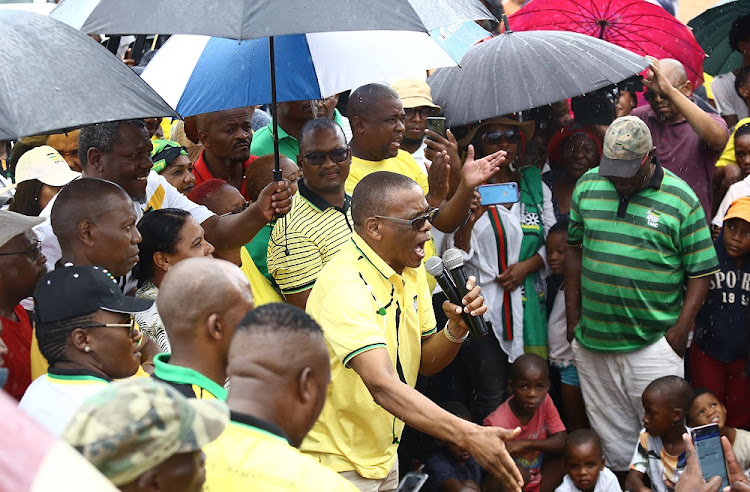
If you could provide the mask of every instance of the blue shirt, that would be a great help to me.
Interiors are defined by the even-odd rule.
[[[696,319],[695,333],[695,342],[700,349],[711,357],[722,362],[732,362],[747,356],[748,346],[748,335],[746,327],[747,312],[750,302],[750,259],[746,260],[742,268],[738,268],[737,263],[727,253],[722,232],[714,243],[721,270],[712,275],[708,295]]]
[[[481,482],[481,468],[472,456],[464,463],[457,462],[452,459],[442,447],[428,458],[425,463],[424,471],[429,477],[422,490],[425,492],[438,492],[441,484],[448,479],[455,479],[461,482],[468,480],[472,480],[478,484]]]

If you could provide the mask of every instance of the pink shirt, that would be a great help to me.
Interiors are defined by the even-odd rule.
[[[543,440],[549,436],[566,430],[557,410],[550,396],[547,394],[543,402],[526,425],[522,425],[511,409],[509,403],[513,396],[485,418],[483,425],[488,426],[502,427],[508,429],[513,429],[521,426],[521,432],[516,440]],[[543,456],[538,450],[513,457],[515,461],[520,467],[527,469],[531,474],[531,480],[524,486],[523,490],[529,492],[536,492],[540,491],[541,475],[541,468]]]

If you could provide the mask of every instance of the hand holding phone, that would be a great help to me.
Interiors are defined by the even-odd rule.
[[[427,117],[427,129],[432,131],[438,134],[444,138],[448,138],[447,137],[445,122],[445,117]]]
[[[502,183],[482,185],[476,188],[481,198],[480,204],[484,206],[500,204],[510,204],[518,202],[520,198],[517,183],[514,182]]]

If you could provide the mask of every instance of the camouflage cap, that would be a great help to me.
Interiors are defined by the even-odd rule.
[[[599,175],[626,178],[634,177],[643,163],[646,155],[652,150],[653,146],[650,130],[640,118],[633,116],[625,116],[615,119],[606,132],[603,144],[603,153],[599,168]]]
[[[216,400],[188,399],[169,385],[147,378],[132,378],[127,380],[111,383],[106,389],[87,399],[76,413],[63,434],[63,438],[76,449],[117,486],[130,483],[147,471],[158,466],[175,454],[196,451],[216,439],[222,432],[229,420],[229,411],[224,403]]]

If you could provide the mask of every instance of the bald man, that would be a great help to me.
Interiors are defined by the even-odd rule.
[[[138,261],[138,245],[142,239],[135,225],[137,218],[132,201],[124,189],[110,181],[92,178],[86,178],[73,181],[60,192],[50,215],[51,226],[60,244],[61,258],[53,267],[69,264],[79,266],[94,265],[103,267],[116,277],[125,277]]]
[[[254,306],[250,284],[239,268],[227,261],[213,258],[202,257],[183,260],[169,270],[162,281],[157,300],[157,305],[171,344],[171,354],[158,354],[154,359],[154,377],[173,386],[185,396],[194,398],[226,400],[227,394],[224,388],[230,342],[238,323]]]
[[[465,221],[473,198],[474,189],[495,174],[504,160],[505,152],[501,151],[476,161],[472,149],[467,156],[466,162],[451,162],[445,150],[437,153],[427,174],[408,152],[401,149],[405,128],[404,124],[406,116],[399,95],[388,86],[374,83],[357,88],[350,96],[347,109],[353,134],[351,142],[352,160],[346,186],[346,192],[351,195],[358,182],[372,172],[387,171],[404,175],[416,181],[421,187],[429,205],[441,209],[433,224],[437,230],[451,234]],[[445,201],[448,195],[450,166],[461,166],[461,180],[449,201]]]
[[[330,377],[328,355],[320,326],[300,309],[287,304],[277,303],[262,306],[246,315],[237,327],[230,347],[228,374],[232,381],[227,402],[231,412],[231,422],[217,441],[204,448],[206,455],[206,491],[252,490],[299,490],[356,491],[354,486],[334,472],[296,450],[315,422],[323,406]]]
[[[647,90],[645,95],[650,105],[636,108],[630,113],[644,121],[650,130],[660,164],[688,183],[700,200],[708,221],[712,218],[713,187],[715,164],[727,142],[729,133],[726,123],[719,115],[705,112],[696,105],[692,97],[693,85],[687,78],[684,67],[679,61],[672,59],[657,60],[649,56],[651,67],[644,82]]]
[[[195,163],[193,171],[196,179],[196,185],[213,178],[222,179],[239,190],[245,198],[249,199],[245,189],[244,178],[245,169],[258,157],[251,155],[252,128],[251,123],[255,108],[249,107],[214,112],[197,115],[196,122],[199,141],[204,147]]]

